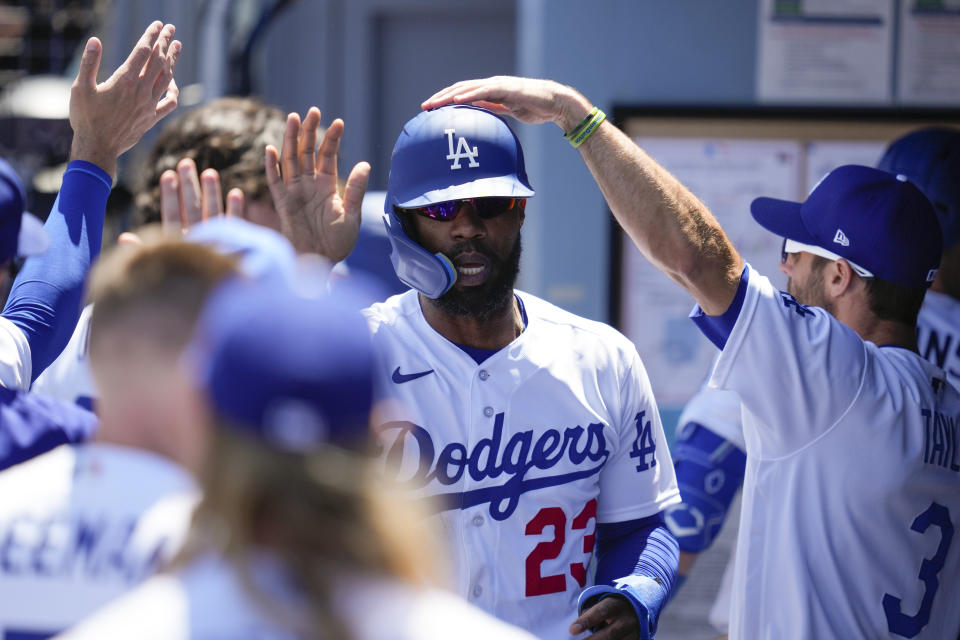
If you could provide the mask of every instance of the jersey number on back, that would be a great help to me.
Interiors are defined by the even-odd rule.
[[[526,597],[562,592],[566,590],[566,575],[562,573],[546,576],[542,576],[541,565],[544,560],[554,559],[560,556],[564,547],[566,532],[566,515],[560,507],[543,508],[528,523],[525,530],[525,535],[541,535],[546,527],[553,527],[554,539],[540,542],[526,558]],[[571,531],[585,530],[590,520],[596,521],[597,499],[591,499],[571,523]],[[586,583],[586,564],[578,562],[570,564],[570,573],[582,588]],[[595,543],[595,531],[583,537],[583,553],[589,557],[593,551]]]
[[[948,509],[935,502],[923,512],[916,517],[911,526],[911,530],[924,534],[931,525],[939,527],[941,536],[939,545],[933,558],[923,558],[918,577],[926,586],[918,612],[912,616],[904,614],[901,608],[901,599],[886,593],[883,598],[883,606],[890,632],[909,638],[916,636],[929,621],[933,599],[939,586],[938,574],[943,569],[952,539],[954,530]]]

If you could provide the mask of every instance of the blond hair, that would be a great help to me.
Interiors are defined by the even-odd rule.
[[[91,316],[90,347],[92,352],[116,330],[123,329],[137,332],[139,338],[170,349],[172,355],[179,353],[189,340],[204,303],[212,290],[229,276],[238,273],[236,260],[207,247],[164,235],[157,229],[148,229],[141,233],[142,245],[120,244],[102,256],[92,270],[88,288],[88,301],[95,303]]]
[[[307,637],[352,637],[334,607],[334,593],[345,577],[389,577],[416,585],[435,584],[439,581],[438,548],[420,505],[388,484],[374,469],[370,455],[330,445],[308,453],[287,453],[267,447],[253,438],[221,424],[215,433],[201,477],[203,497],[195,512],[190,540],[177,563],[183,563],[208,550],[220,554],[233,565],[246,589],[258,604],[279,623]],[[298,608],[258,590],[252,571],[253,556],[266,548],[277,558],[305,601]]]

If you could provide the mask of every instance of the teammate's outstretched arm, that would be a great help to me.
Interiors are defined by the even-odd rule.
[[[34,379],[62,350],[68,341],[79,316],[85,276],[93,259],[99,254],[106,203],[116,171],[119,156],[138,142],[142,135],[177,106],[178,92],[173,75],[182,44],[174,39],[175,27],[156,21],[147,28],[127,58],[106,81],[98,84],[97,79],[103,47],[97,38],[90,38],[86,44],[71,92],[70,121],[74,133],[69,164],[57,199],[44,226],[51,244],[45,254],[28,259],[13,285],[3,316],[19,328],[28,344],[23,356],[26,380]]]
[[[735,296],[743,267],[742,260],[709,210],[686,188],[610,122],[604,121],[578,148],[618,221],[648,260],[690,292],[707,315],[719,315],[726,311]],[[591,112],[593,105],[581,94],[572,88],[554,81],[499,76],[485,79],[463,81],[441,90],[421,104],[425,110],[451,103],[476,104],[531,124],[553,122],[565,132],[573,131]]]
[[[272,145],[266,146],[265,157],[267,181],[281,224],[281,231],[299,253],[317,253],[335,262],[345,259],[356,244],[359,232],[361,206],[370,173],[370,165],[365,162],[358,163],[352,168],[341,194],[338,183],[338,159],[340,140],[344,130],[343,120],[337,118],[327,127],[318,149],[317,135],[322,113],[315,105],[309,109],[302,122],[298,114],[289,113],[281,153]]]

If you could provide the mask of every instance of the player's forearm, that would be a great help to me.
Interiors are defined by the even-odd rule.
[[[51,241],[49,248],[44,254],[28,258],[13,284],[3,315],[23,331],[30,345],[32,357],[32,379],[36,378],[61,352],[69,340],[81,312],[84,281],[93,259],[100,253],[106,204],[110,191],[110,177],[102,169],[82,161],[73,161],[68,165],[60,192],[44,226]]]
[[[717,315],[725,311],[734,296],[742,267],[742,260],[709,210],[685,187],[608,120],[578,148],[617,220],[646,258],[667,275],[690,292],[707,314]]]

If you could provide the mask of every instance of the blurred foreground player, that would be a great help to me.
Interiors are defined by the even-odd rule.
[[[277,286],[234,281],[223,286],[208,305],[183,362],[197,389],[196,407],[212,425],[213,439],[201,473],[203,497],[195,515],[187,548],[174,571],[153,578],[64,636],[71,639],[127,637],[169,639],[230,638],[342,638],[359,640],[469,638],[529,639],[524,633],[490,617],[448,594],[425,585],[438,557],[412,503],[394,494],[377,476],[363,450],[369,431],[373,361],[368,332],[358,310],[326,296],[305,299]]]

